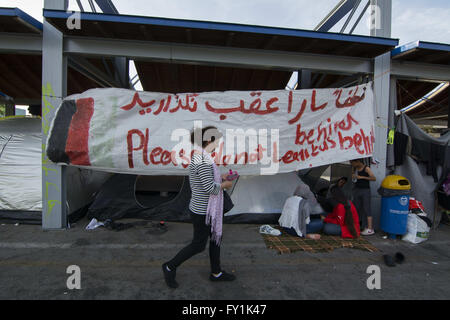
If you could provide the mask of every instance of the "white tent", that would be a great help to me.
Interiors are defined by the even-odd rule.
[[[29,211],[42,211],[41,182],[41,118],[12,117],[0,119],[0,210]]]
[[[281,213],[285,202],[287,198],[293,195],[296,188],[302,182],[296,172],[291,172],[272,175],[248,176],[240,176],[231,192],[231,196],[234,206],[230,211],[225,214],[226,221],[249,223],[257,223],[277,221],[278,217]]]
[[[40,224],[42,215],[42,148],[41,119],[37,117],[20,117],[12,117],[0,118],[0,219],[19,222]],[[109,173],[99,172],[71,167],[67,167],[67,205],[69,214],[83,207],[93,199],[94,193],[110,175]]]

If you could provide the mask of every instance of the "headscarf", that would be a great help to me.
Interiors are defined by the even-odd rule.
[[[306,200],[311,206],[312,207],[317,204],[317,201],[314,194],[311,192],[310,187],[306,184],[302,182],[299,185],[296,189],[294,193],[294,196],[298,196]]]

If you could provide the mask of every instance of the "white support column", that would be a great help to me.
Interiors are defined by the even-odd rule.
[[[372,215],[375,229],[378,229],[380,224],[381,206],[381,197],[377,192],[377,191],[386,175],[387,137],[388,132],[390,101],[390,53],[387,53],[375,58],[374,77],[375,113],[375,141],[373,159],[378,162],[378,164],[370,166],[377,180],[375,182],[371,182],[371,195],[372,193],[371,203]]]
[[[391,32],[392,10],[392,0],[370,0],[370,13],[371,17],[370,30],[370,35],[373,36],[389,38],[391,37]]]
[[[395,110],[397,110],[397,79],[395,76],[391,76],[390,83],[390,98],[388,118],[388,126],[390,129],[395,127],[396,123],[395,122]],[[394,146],[394,144],[387,145],[387,161],[386,165],[389,170],[389,172],[392,172],[391,168],[392,169],[394,165]]]
[[[51,122],[54,116],[56,110],[67,93],[67,59],[63,54],[63,35],[44,19],[43,26],[43,36],[42,55],[43,59],[42,70],[42,227],[44,230],[63,229],[67,227],[66,186],[66,180],[65,167],[59,166],[54,164],[49,161],[45,153],[45,146]],[[68,0],[44,0],[44,8],[49,9],[67,10]]]
[[[376,182],[371,182],[371,211],[373,219],[374,228],[377,230],[380,226],[381,206],[381,197],[377,191],[385,177],[387,172],[387,137],[389,124],[393,119],[393,110],[390,110],[390,99],[391,61],[391,56],[389,52],[375,58],[374,69],[374,84],[375,106],[375,143],[373,157],[379,164],[370,166],[376,177]],[[391,38],[392,0],[371,0],[370,4],[371,22],[370,35],[372,36]]]

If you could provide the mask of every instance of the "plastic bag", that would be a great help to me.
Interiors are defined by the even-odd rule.
[[[407,232],[402,238],[402,240],[416,244],[421,243],[428,240],[430,228],[424,220],[420,218],[417,214],[408,214],[407,225]]]

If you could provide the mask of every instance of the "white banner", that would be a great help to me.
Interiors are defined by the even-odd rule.
[[[65,98],[53,121],[47,144],[47,155],[51,161],[113,172],[152,175],[186,175],[191,153],[190,133],[195,126],[215,126],[224,135],[212,156],[223,170],[235,169],[242,175],[272,174],[297,170],[372,156],[374,140],[374,103],[372,83],[343,89],[322,89],[262,91],[236,91],[172,94],[145,92],[114,88],[106,89],[94,89]]]

